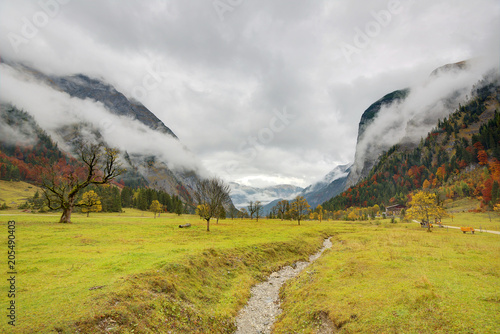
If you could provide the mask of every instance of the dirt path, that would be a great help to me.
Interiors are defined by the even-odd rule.
[[[281,313],[279,297],[279,291],[282,285],[288,280],[296,276],[310,264],[321,256],[324,250],[333,247],[330,238],[324,240],[322,248],[316,253],[310,256],[308,262],[299,261],[291,266],[284,267],[280,271],[274,272],[269,276],[267,281],[258,284],[251,289],[251,297],[247,304],[239,313],[236,319],[237,327],[235,334],[261,334],[270,333],[277,316]]]
[[[500,232],[498,231],[494,231],[490,230],[480,229],[481,230],[476,229],[475,232],[483,232],[495,234],[499,234],[500,236]],[[443,225],[444,229],[445,228],[460,229],[460,227],[447,225]]]
[[[484,232],[489,233],[496,234],[500,235],[500,231],[496,231],[490,230],[481,229],[479,230],[474,230],[477,232]],[[447,225],[442,225],[444,229],[445,228],[460,229],[460,227]],[[413,222],[421,224],[420,223],[420,222],[416,220],[413,220]]]

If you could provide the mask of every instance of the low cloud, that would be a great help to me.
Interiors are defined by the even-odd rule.
[[[411,87],[408,96],[402,101],[383,106],[359,139],[356,150],[356,159],[353,169],[353,176],[359,176],[364,166],[366,161],[373,161],[377,159],[381,152],[396,144],[403,142],[416,144],[435,127],[439,119],[443,119],[456,110],[460,103],[464,104],[471,95],[471,91],[474,85],[493,69],[498,71],[498,65],[490,59],[483,58],[469,61],[465,69],[455,69],[444,70],[430,76],[420,83]]]
[[[37,142],[37,137],[32,128],[24,123],[20,124],[16,124],[14,128],[6,122],[3,121],[2,118],[7,117],[9,106],[1,103],[0,108],[0,120],[2,120],[0,123],[0,142],[5,143],[9,145],[17,145],[24,146],[33,145]]]
[[[2,78],[2,102],[7,102],[27,112],[33,116],[42,129],[46,130],[62,149],[71,150],[61,135],[61,129],[79,124],[90,124],[92,128],[98,130],[107,145],[117,148],[123,152],[127,151],[130,155],[139,155],[143,156],[154,155],[161,161],[167,164],[169,168],[179,171],[193,170],[203,175],[208,174],[199,161],[181,142],[169,135],[152,129],[140,122],[129,117],[115,115],[109,112],[102,103],[89,99],[83,100],[54,89],[4,64],[0,64],[0,74]]]

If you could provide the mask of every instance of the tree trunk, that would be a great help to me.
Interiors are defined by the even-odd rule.
[[[71,220],[72,206],[70,206],[65,208],[64,207],[62,215],[60,219],[59,223],[71,223]]]
[[[76,193],[72,194],[71,193],[68,197],[68,201],[67,205],[63,207],[63,212],[59,222],[62,223],[71,223],[71,216],[74,205],[74,204],[76,197]]]
[[[211,231],[209,229],[209,225],[210,219],[206,219],[207,221],[207,232]]]
[[[89,217],[89,211],[87,211],[87,217]]]
[[[298,220],[298,225],[300,225],[300,217]]]

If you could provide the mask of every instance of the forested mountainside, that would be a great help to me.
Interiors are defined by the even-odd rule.
[[[364,207],[376,205],[385,206],[397,203],[405,204],[409,193],[417,189],[423,188],[439,192],[441,198],[454,198],[464,196],[475,196],[480,198],[484,206],[490,206],[498,202],[499,196],[498,186],[500,182],[500,81],[498,72],[494,72],[476,84],[471,93],[471,98],[448,117],[438,122],[435,129],[422,139],[418,147],[411,149],[403,145],[395,145],[380,157],[379,161],[366,178],[356,185],[349,188],[340,195],[325,202],[322,206],[328,210],[339,210],[354,206]]]
[[[184,146],[173,132],[158,117],[139,102],[128,98],[111,85],[98,79],[81,74],[66,76],[48,75],[39,70],[21,64],[1,61],[1,64],[10,80],[20,87],[29,87],[42,96],[51,97],[45,100],[51,105],[35,105],[31,102],[22,110],[39,123],[39,127],[70,156],[76,142],[82,138],[103,143],[107,146],[119,148],[123,157],[122,161],[129,171],[123,181],[130,186],[148,186],[171,194],[181,196],[188,202],[193,192],[192,187],[198,178],[199,165],[191,152]],[[14,101],[9,100],[10,94],[5,94],[0,98],[4,109],[22,109],[16,104],[23,102],[22,93],[15,94]],[[19,141],[16,146],[21,150],[31,149]],[[4,126],[5,132],[14,133],[18,131],[10,129],[7,122]]]
[[[0,179],[5,180],[36,182],[40,181],[39,167],[51,165],[56,163],[62,159],[66,162],[67,158],[58,147],[51,139],[49,135],[39,127],[30,115],[11,106],[4,104],[0,105],[0,129],[2,134],[0,136]],[[70,158],[67,162],[71,162]]]
[[[442,66],[436,69],[425,79],[419,80],[408,88],[393,91],[372,104],[364,112],[360,120],[354,161],[346,183],[346,188],[352,186],[367,177],[372,168],[376,165],[381,154],[390,149],[393,145],[400,144],[413,148],[417,146],[421,137],[425,136],[439,120],[449,116],[467,97],[473,85],[487,73],[485,68],[480,68],[480,62],[471,60]]]
[[[0,108],[0,127],[2,131],[0,138],[0,179],[18,181],[20,180],[35,183],[40,182],[40,168],[44,166],[49,166],[55,164],[67,164],[76,165],[79,163],[69,153],[63,152],[47,133],[38,125],[31,115],[8,104],[2,104]],[[130,187],[145,186],[148,182],[133,168],[128,168],[126,173],[119,178],[121,183]],[[127,159],[126,153],[124,158]]]

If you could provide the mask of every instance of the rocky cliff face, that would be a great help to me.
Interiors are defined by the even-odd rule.
[[[358,133],[357,144],[354,163],[345,182],[346,188],[355,184],[364,177],[366,177],[375,164],[379,155],[390,147],[380,142],[372,141],[365,141],[365,132],[373,123],[381,109],[396,105],[402,101],[408,96],[410,89],[397,90],[386,95],[367,108],[362,115],[358,129]]]
[[[394,145],[399,144],[410,148],[418,144],[421,138],[431,130],[439,120],[446,117],[468,98],[467,94],[471,91],[473,85],[487,72],[477,63],[468,61],[445,65],[433,71],[425,82],[418,84],[413,87],[395,91],[386,95],[374,103],[365,110],[359,123],[358,138],[354,162],[346,182],[346,188],[354,185],[367,176],[378,161],[380,155]]]

